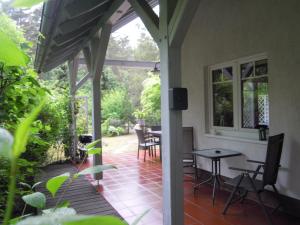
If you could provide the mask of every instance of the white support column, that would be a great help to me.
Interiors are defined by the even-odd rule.
[[[160,33],[161,41],[159,45],[160,49],[161,87],[161,109],[162,113],[161,117],[162,121],[162,154],[163,159],[162,163],[163,171],[163,225],[183,225],[184,222],[183,215],[184,210],[183,205],[183,176],[182,153],[182,111],[169,110],[170,98],[169,89],[175,87],[181,87],[181,54],[180,47],[175,48],[171,48],[169,44],[168,24],[170,13],[170,8],[169,1],[161,1],[160,8]]]
[[[78,140],[77,136],[76,127],[76,116],[75,114],[76,100],[75,96],[76,92],[76,82],[78,70],[78,59],[76,56],[74,59],[69,61],[68,63],[69,71],[70,91],[70,104],[71,114],[72,120],[70,125],[71,141],[72,141],[70,151],[70,156],[73,158],[71,159],[75,159],[77,147]]]
[[[90,63],[91,71],[90,71],[92,79],[93,103],[92,116],[93,136],[94,140],[101,140],[102,136],[101,131],[101,93],[100,86],[101,75],[103,68],[107,48],[111,32],[112,26],[111,24],[107,24],[102,27],[101,36],[97,35],[91,40],[90,47],[90,53],[91,54],[85,53],[87,60],[89,54],[90,56]],[[93,155],[93,165],[102,165],[102,154],[100,155]],[[102,179],[103,175],[104,174],[100,173],[95,175],[96,180]],[[97,145],[100,149],[102,146],[102,140]]]

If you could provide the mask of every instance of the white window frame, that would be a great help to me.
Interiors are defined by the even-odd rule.
[[[261,77],[269,77],[269,59],[266,53],[262,53],[256,55],[240,58],[230,61],[218,64],[212,65],[208,67],[207,91],[208,101],[209,106],[208,115],[208,133],[217,135],[228,136],[235,136],[243,138],[258,139],[258,133],[257,129],[246,128],[242,128],[242,99],[241,80],[241,76],[240,65],[244,63],[253,62],[264,59],[268,59],[268,74]],[[232,67],[233,75],[233,119],[233,127],[228,127],[214,126],[213,121],[213,90],[212,71],[218,69],[224,68],[226,67]],[[269,79],[268,84],[269,86]]]

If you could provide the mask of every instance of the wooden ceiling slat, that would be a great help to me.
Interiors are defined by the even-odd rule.
[[[65,7],[66,9],[66,11],[71,18],[76,16],[81,15],[98,7],[102,5],[104,5],[108,3],[111,3],[111,0],[75,0],[73,1]]]
[[[59,24],[59,29],[60,29],[62,33],[68,33],[72,31],[73,30],[78,29],[78,27],[81,27],[95,20],[99,20],[108,8],[110,4],[104,4],[89,12],[76,17],[71,19],[68,19]]]

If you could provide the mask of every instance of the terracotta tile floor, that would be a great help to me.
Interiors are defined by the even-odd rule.
[[[101,180],[98,189],[127,222],[131,222],[147,209],[151,209],[149,213],[144,217],[140,224],[147,225],[158,225],[162,224],[162,173],[161,164],[158,157],[155,159],[147,158],[145,163],[142,158],[137,160],[135,151],[133,152],[111,153],[104,153],[103,158],[105,164],[113,164],[117,166],[118,170],[105,171],[103,180]],[[220,190],[217,194],[215,206],[212,206],[211,195],[211,185],[203,186],[194,197],[192,186],[193,188],[193,182],[184,182],[184,225],[263,225],[267,223],[261,209],[255,202],[247,201],[243,204],[234,204],[229,210],[227,215],[223,216],[221,213],[229,193]],[[275,225],[293,225],[300,224],[300,220],[288,216],[282,213],[278,212],[272,216]],[[94,185],[96,183],[89,179]]]

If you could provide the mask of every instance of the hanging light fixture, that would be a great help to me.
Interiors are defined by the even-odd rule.
[[[153,70],[150,71],[153,73],[160,73],[160,62],[156,62],[154,65],[154,66]]]

